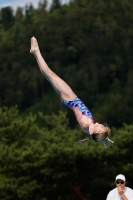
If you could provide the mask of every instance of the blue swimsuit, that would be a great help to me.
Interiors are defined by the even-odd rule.
[[[68,100],[61,99],[62,104],[63,104],[68,107],[72,109],[74,107],[78,109],[82,115],[84,115],[92,119],[93,122],[93,117],[90,111],[89,110],[81,100],[76,96],[76,99],[71,101],[66,101]],[[87,127],[83,129],[83,131],[89,134],[89,127]]]

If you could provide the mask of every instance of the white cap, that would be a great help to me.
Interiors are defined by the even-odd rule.
[[[119,179],[124,181],[125,183],[126,179],[125,176],[121,174],[119,174],[118,176],[117,174],[115,181]]]

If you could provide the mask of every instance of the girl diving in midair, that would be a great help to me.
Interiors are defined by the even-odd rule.
[[[89,138],[84,139],[77,142],[77,143],[81,143],[85,142],[91,139],[92,140],[94,140],[96,142],[104,142],[105,148],[107,148],[109,142],[110,142],[114,143],[108,137],[110,134],[110,129],[106,124],[94,123],[93,117],[91,113],[87,107],[85,105],[72,90],[66,82],[65,82],[58,76],[49,68],[41,54],[38,44],[38,43],[35,37],[32,37],[31,40],[31,46],[30,53],[32,53],[35,57],[42,73],[51,84],[55,90],[59,95],[61,99],[62,104],[63,104],[73,110],[73,111],[80,126],[83,131],[91,136],[90,139]]]

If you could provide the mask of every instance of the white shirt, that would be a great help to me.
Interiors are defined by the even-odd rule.
[[[106,200],[122,200],[121,196],[119,195],[118,190],[116,187],[115,189],[114,189],[109,192]],[[124,194],[128,200],[133,200],[133,190],[131,188],[127,187],[125,187],[124,192]]]

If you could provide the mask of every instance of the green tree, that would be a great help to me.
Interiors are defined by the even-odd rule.
[[[33,108],[37,113],[38,101],[40,106],[44,107],[43,99],[50,99],[53,93],[53,89],[40,73],[35,60],[29,53],[30,46],[29,42],[33,34],[38,40],[42,54],[53,71],[54,71],[70,85],[75,92],[91,110],[95,120],[101,122],[106,121],[112,126],[121,127],[123,123],[132,123],[133,116],[130,110],[133,106],[131,101],[132,97],[132,91],[129,87],[132,77],[132,64],[133,60],[132,53],[132,37],[133,29],[131,25],[133,21],[132,10],[132,4],[129,0],[97,1],[75,0],[66,5],[61,5],[57,8],[52,10],[46,10],[47,6],[46,1],[41,1],[36,9],[31,4],[24,8],[27,13],[22,13],[19,9],[13,17],[13,23],[5,30],[3,22],[0,25],[0,64],[0,81],[1,79],[0,91],[1,95],[0,100],[0,106],[11,106],[18,105],[21,112]],[[45,109],[45,114],[49,114],[53,111],[57,113],[62,108],[56,97],[54,105],[48,100]],[[70,121],[70,126],[76,126],[72,116],[68,110]],[[8,8],[12,20],[12,13]],[[123,107],[125,114],[122,115]],[[122,101],[121,105],[118,101]],[[126,117],[128,114],[129,118]]]
[[[133,125],[124,125],[122,129],[117,130],[113,128],[113,133],[112,138],[115,143],[105,150],[102,142],[98,144],[92,141],[88,143],[79,145],[75,144],[75,141],[85,136],[79,129],[70,130],[69,123],[65,113],[60,112],[59,115],[44,116],[42,112],[35,116],[31,114],[27,115],[24,119],[20,117],[16,108],[9,109],[5,108],[0,111],[1,126],[0,131],[1,141],[0,149],[1,147],[0,156],[0,178],[1,184],[0,191],[2,199],[19,199],[17,200],[26,199],[37,199],[35,200],[44,199],[50,200],[51,199],[77,199],[82,200],[87,199],[96,200],[98,193],[99,199],[105,199],[109,191],[116,186],[114,184],[114,179],[117,174],[122,173],[127,177],[129,187],[132,187],[132,167],[133,157],[131,152],[133,140],[132,137]],[[37,118],[41,120],[38,125]],[[41,123],[43,123],[43,128],[40,127]]]
[[[1,11],[2,24],[3,24],[5,30],[9,29],[10,27],[11,29],[11,25],[12,26],[14,21],[13,10],[11,7],[4,7],[6,8],[2,8]]]

